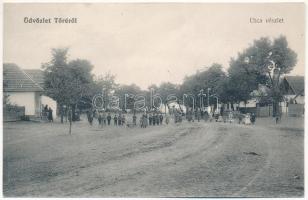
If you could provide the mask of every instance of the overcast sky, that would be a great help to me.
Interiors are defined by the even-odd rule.
[[[179,4],[29,4],[4,4],[4,62],[13,62],[23,68],[40,68],[42,63],[50,60],[50,48],[69,47],[69,59],[81,58],[89,60],[95,67],[93,71],[97,75],[109,72],[115,75],[118,83],[130,84],[135,83],[143,89],[153,83],[159,84],[164,81],[169,81],[175,83],[181,83],[185,75],[190,75],[214,62],[222,64],[226,70],[229,66],[230,57],[236,57],[237,53],[250,45],[254,40],[263,36],[276,37],[282,34],[286,36],[290,46],[298,55],[298,62],[291,74],[296,75],[304,75],[304,4]],[[24,24],[24,17],[77,17],[78,24]],[[283,18],[284,23],[278,24],[268,24],[264,22],[259,24],[250,23],[250,17],[260,18],[275,17]]]

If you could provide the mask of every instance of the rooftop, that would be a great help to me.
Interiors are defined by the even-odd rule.
[[[4,64],[3,65],[3,88],[4,92],[37,92],[43,91],[43,87],[38,83],[28,74],[23,70],[20,68],[15,64],[11,63],[6,63]]]

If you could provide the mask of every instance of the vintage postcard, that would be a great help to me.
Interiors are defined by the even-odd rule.
[[[19,3],[3,3],[3,93],[3,197],[163,197],[221,197],[304,198],[304,131],[305,99],[305,3],[182,3],[105,3]]]

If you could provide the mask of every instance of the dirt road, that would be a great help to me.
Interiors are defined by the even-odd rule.
[[[265,197],[301,197],[304,193],[304,144],[303,127],[297,128],[262,126],[247,126],[235,124],[213,123],[189,123],[175,124],[152,127],[146,129],[110,127],[100,129],[95,126],[90,127],[82,121],[73,125],[73,135],[67,135],[67,125],[56,124],[14,123],[4,124],[4,196],[11,196],[100,197]]]

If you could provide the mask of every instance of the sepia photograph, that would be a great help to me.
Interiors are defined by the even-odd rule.
[[[3,3],[3,65],[2,70],[3,152],[2,189],[4,197],[42,198],[46,197],[113,198],[304,198],[305,178],[304,168],[305,86],[305,7],[305,3],[270,3],[217,3],[159,2],[111,3],[103,2],[81,3],[8,3]]]

